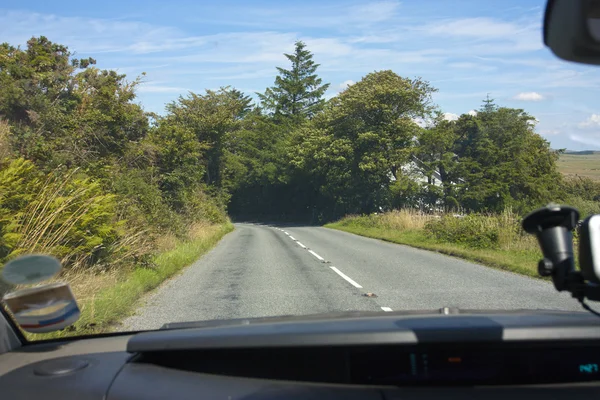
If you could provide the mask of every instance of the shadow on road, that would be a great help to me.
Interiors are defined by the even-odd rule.
[[[270,226],[280,227],[284,226],[289,227],[300,227],[317,226],[321,226],[325,223],[312,223],[306,220],[291,219],[267,217],[241,217],[237,216],[235,217],[231,217],[232,223],[249,223],[257,225]]]

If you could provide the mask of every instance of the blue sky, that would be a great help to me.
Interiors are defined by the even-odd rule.
[[[320,65],[319,74],[331,86],[327,95],[331,97],[369,72],[388,68],[405,77],[420,76],[440,90],[433,99],[449,117],[479,108],[487,93],[500,105],[525,109],[539,120],[537,131],[551,142],[554,148],[583,149],[600,149],[600,68],[559,61],[541,42],[541,22],[545,0],[528,0],[487,2],[472,0],[338,1],[192,1],[135,1],[61,2],[4,0],[0,6],[0,40],[16,45],[25,43],[29,37],[43,35],[70,48],[79,57],[93,56],[101,68],[116,69],[132,78],[146,71],[144,83],[138,90],[139,100],[146,110],[162,113],[165,104],[190,91],[198,92],[229,85],[249,93],[263,90],[274,82],[275,66],[288,66],[283,53],[292,51],[294,40],[304,40]]]

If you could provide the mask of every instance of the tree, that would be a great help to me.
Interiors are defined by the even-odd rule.
[[[93,58],[81,59],[70,59],[71,54],[66,46],[54,43],[43,36],[28,40],[26,51],[6,44],[0,45],[0,118],[6,119],[11,126],[11,144],[19,154],[33,161],[45,170],[50,170],[61,164],[83,167],[90,173],[100,172],[103,166],[116,162],[129,142],[138,140],[144,136],[147,128],[147,120],[140,106],[133,103],[135,96],[135,87],[140,81],[126,82],[124,76],[112,71],[104,71],[91,67],[96,62]]]
[[[202,146],[198,141],[194,132],[191,128],[181,124],[169,118],[165,118],[159,122],[157,128],[152,131],[149,137],[149,142],[155,147],[157,172],[160,176],[158,184],[169,204],[176,210],[181,211],[185,204],[185,193],[200,185],[204,174],[202,162]]]
[[[317,76],[316,71],[319,66],[312,59],[313,55],[306,49],[306,45],[301,41],[296,41],[294,54],[284,54],[292,65],[290,70],[278,67],[279,74],[276,78],[274,86],[266,90],[264,94],[257,93],[262,107],[276,117],[289,117],[296,120],[310,119],[322,109],[324,104],[323,96],[330,84],[322,84],[322,80]]]
[[[482,105],[481,110],[483,112],[492,112],[496,110],[498,108],[494,102],[494,99],[490,99],[489,94],[490,93],[488,93],[483,101],[484,104]]]
[[[457,185],[463,205],[472,210],[500,211],[508,206],[523,210],[542,204],[552,199],[556,194],[561,177],[556,165],[558,153],[552,150],[549,143],[535,132],[535,118],[520,109],[498,107],[490,102],[475,117],[463,114],[455,124],[456,140],[454,150],[457,157],[456,173],[462,178],[462,182]]]
[[[390,184],[399,177],[401,167],[409,158],[413,141],[420,129],[412,118],[426,116],[431,112],[430,98],[435,89],[420,79],[404,79],[389,70],[371,73],[330,101],[323,113],[314,118],[310,127],[302,128],[296,133],[296,141],[290,150],[293,164],[305,169],[321,194],[329,199],[332,214],[343,213],[370,212],[390,203]]]
[[[454,151],[456,136],[454,127],[455,123],[444,118],[442,113],[438,111],[433,121],[433,125],[424,129],[419,133],[415,150],[416,157],[422,162],[421,167],[428,179],[426,192],[431,194],[435,193],[435,186],[432,176],[437,172],[439,176],[442,189],[441,194],[442,202],[446,208],[454,208],[456,204],[454,189],[460,178],[456,176],[456,161],[457,157]],[[437,203],[437,199],[433,198],[433,204]]]
[[[223,183],[224,162],[230,140],[236,141],[235,133],[240,127],[241,119],[249,110],[249,99],[236,90],[229,87],[223,87],[217,91],[209,90],[203,95],[191,93],[186,97],[180,97],[177,101],[167,105],[168,118],[177,124],[185,127],[193,132],[197,140],[204,148],[203,156],[205,164],[205,182],[216,187],[221,187]]]

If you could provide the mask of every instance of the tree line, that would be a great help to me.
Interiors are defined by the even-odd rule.
[[[185,227],[196,220],[222,224],[228,214],[238,218],[275,218],[317,223],[356,213],[368,213],[390,208],[413,207],[430,210],[441,208],[494,212],[509,207],[521,211],[562,196],[563,181],[556,164],[559,155],[535,130],[535,118],[523,110],[501,107],[488,100],[475,115],[465,114],[449,122],[431,99],[436,89],[421,78],[404,78],[389,70],[372,72],[327,101],[324,96],[329,86],[317,76],[318,65],[303,42],[296,43],[287,68],[278,67],[274,85],[254,98],[230,86],[182,96],[167,105],[163,116],[145,112],[136,101],[136,90],[144,77],[128,80],[124,74],[97,68],[95,59],[74,59],[66,46],[51,42],[44,36],[30,39],[24,49],[5,43],[0,46],[0,260],[31,249],[30,237],[51,237],[52,251],[92,263],[115,259],[118,252],[123,260],[137,259],[142,255],[127,238],[138,237],[147,240],[167,232],[185,236]]]

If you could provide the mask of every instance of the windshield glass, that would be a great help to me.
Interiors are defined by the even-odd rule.
[[[0,123],[0,266],[29,254],[49,254],[61,263],[45,260],[46,276],[25,274],[27,258],[6,274],[18,277],[0,285],[6,309],[33,340],[109,332],[156,329],[168,323],[359,311],[379,313],[452,307],[470,310],[548,309],[581,311],[580,305],[536,272],[541,253],[534,237],[523,232],[519,221],[529,212],[552,201],[577,207],[583,217],[600,212],[600,109],[597,104],[600,69],[560,61],[542,43],[543,0],[490,2],[466,1],[273,2],[108,2],[4,2],[0,12]],[[38,304],[14,303],[14,292],[25,288]],[[30,289],[52,284],[50,298]]]

